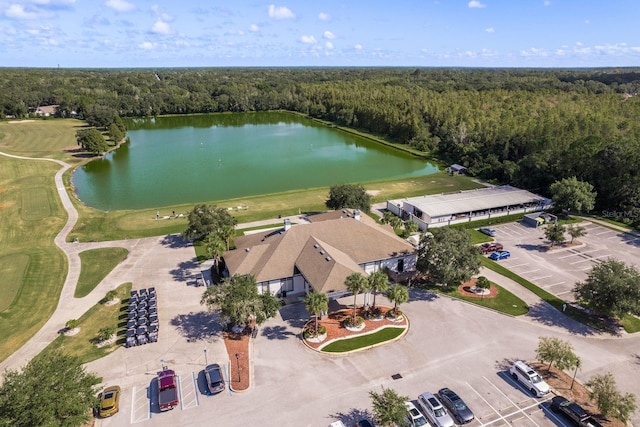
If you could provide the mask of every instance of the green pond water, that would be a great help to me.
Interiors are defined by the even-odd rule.
[[[182,116],[131,119],[127,123],[130,143],[124,144],[117,150],[76,170],[72,178],[78,197],[87,205],[106,211],[160,207],[178,204],[204,202],[299,189],[423,175],[437,171],[437,167],[425,161],[357,136],[340,131],[289,113],[270,112]]]

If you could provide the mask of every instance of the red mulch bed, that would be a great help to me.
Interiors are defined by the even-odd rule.
[[[223,332],[223,337],[229,358],[231,367],[230,372],[230,384],[233,391],[242,391],[247,390],[250,386],[249,344],[251,337],[252,326],[247,326],[242,333],[237,334],[230,332]],[[236,354],[239,354],[236,360]]]
[[[492,298],[496,296],[499,291],[492,283],[489,289],[489,294],[483,295],[479,295],[474,293],[470,291],[470,288],[474,286],[477,281],[478,280],[474,278],[467,282],[465,282],[458,287],[458,292],[465,296],[481,298]]]
[[[327,331],[327,337],[322,343],[315,343],[305,340],[305,344],[311,348],[316,349],[330,340],[340,338],[355,336],[366,332],[370,332],[380,328],[386,325],[403,326],[407,326],[407,321],[405,316],[402,321],[395,322],[384,318],[381,320],[373,320],[365,319],[365,328],[357,332],[348,331],[342,324],[345,319],[353,314],[353,309],[344,309],[339,311],[331,313],[319,320],[318,324],[326,327]],[[364,311],[361,307],[356,309],[357,315],[364,317]],[[309,326],[314,327],[316,320],[310,320],[305,327]],[[392,307],[381,306],[377,305],[382,309],[384,313]]]

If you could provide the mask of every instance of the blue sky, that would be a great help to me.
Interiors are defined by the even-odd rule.
[[[640,66],[640,3],[636,0],[326,0],[267,0],[0,0],[0,66],[47,67],[178,67],[271,66],[426,66],[507,67],[567,67]]]

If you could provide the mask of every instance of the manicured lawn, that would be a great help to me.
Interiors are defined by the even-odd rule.
[[[75,136],[76,131],[86,126],[85,122],[75,119],[49,119],[45,120],[35,120],[31,122],[14,123],[0,122],[0,139],[1,151],[12,154],[28,157],[42,157],[58,159],[71,164],[78,163],[84,160],[84,156],[72,151],[79,148]]]
[[[396,338],[402,334],[405,328],[388,327],[374,333],[357,337],[338,340],[322,348],[322,352],[338,353],[345,352],[367,347],[376,344],[382,343]]]
[[[125,211],[103,212],[83,206],[76,198],[72,197],[80,215],[79,221],[69,237],[69,242],[76,237],[81,241],[99,241],[149,237],[183,232],[188,225],[187,217],[167,220],[155,220],[156,208],[133,211]],[[329,187],[322,187],[234,199],[208,202],[221,207],[229,207],[245,205],[250,209],[230,212],[240,223],[271,219],[277,224],[279,215],[290,216],[308,212],[326,211],[325,202],[329,191]],[[391,199],[477,188],[478,184],[465,177],[452,177],[442,171],[431,175],[388,181],[364,182],[365,188],[381,192],[372,198],[372,203],[381,202]],[[167,215],[173,211],[186,214],[193,209],[193,203],[159,208],[160,216]],[[70,189],[69,172],[65,176],[65,183]]]
[[[54,238],[66,221],[66,215],[57,196],[53,178],[60,166],[51,162],[19,160],[0,156],[0,243],[1,297],[0,318],[0,360],[3,360],[25,343],[46,321],[54,311],[66,276],[67,262],[63,254],[54,244]],[[8,137],[7,124],[3,123],[0,127]],[[13,144],[13,141],[0,140],[0,144]],[[3,146],[0,151],[12,151]],[[46,139],[42,133],[43,144]]]
[[[3,296],[0,300],[0,312],[1,312],[8,308],[17,296],[22,284],[26,270],[29,264],[30,257],[24,253],[20,253],[18,254],[8,254],[0,258],[0,276],[2,279],[2,292]]]
[[[476,244],[480,244],[482,243],[494,241],[494,239],[486,234],[482,233],[475,229],[467,229],[468,232],[471,236],[471,243],[475,245]]]
[[[81,252],[79,254],[81,261],[81,271],[74,295],[77,298],[81,298],[89,294],[118,264],[126,258],[128,254],[128,250],[124,248],[100,248]]]
[[[132,287],[132,283],[126,283],[116,288],[120,302],[109,306],[101,302],[89,309],[79,320],[80,332],[74,336],[60,335],[43,350],[43,352],[56,351],[61,351],[67,354],[79,357],[83,364],[103,357],[114,351],[124,343],[126,330],[128,299]],[[99,329],[112,326],[117,330],[117,339],[116,343],[99,348],[94,345]]]
[[[495,297],[491,298],[473,297],[461,294],[456,287],[449,290],[445,291],[438,287],[429,287],[428,289],[433,290],[439,293],[463,300],[467,302],[495,310],[509,315],[516,316],[522,315],[528,313],[529,309],[526,303],[515,295],[502,287],[492,282],[492,285],[498,289],[498,293]]]
[[[630,315],[625,315],[620,322],[624,329],[627,333],[635,333],[640,331],[640,318]]]

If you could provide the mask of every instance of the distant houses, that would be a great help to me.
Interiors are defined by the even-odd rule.
[[[425,230],[431,227],[436,227],[518,213],[528,213],[545,210],[551,207],[552,200],[527,191],[507,185],[503,186],[464,191],[453,193],[432,195],[387,201],[387,209],[403,219],[416,222],[421,230]]]
[[[50,105],[46,106],[38,106],[34,112],[35,115],[40,116],[48,117],[50,116],[54,116],[59,106],[60,105]]]

